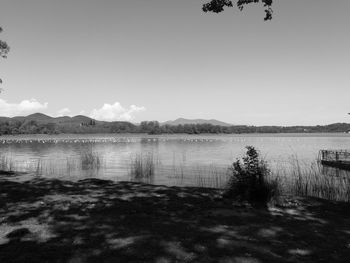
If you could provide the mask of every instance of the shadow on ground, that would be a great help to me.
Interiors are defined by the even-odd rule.
[[[41,179],[19,182],[1,179],[0,187],[0,262],[175,262],[348,262],[350,255],[350,205],[343,203],[337,203],[316,199],[293,199],[285,201],[285,205],[267,209],[257,209],[232,203],[220,197],[220,191],[211,189],[156,186],[138,183],[126,182],[115,183],[101,180],[91,179],[75,182]]]

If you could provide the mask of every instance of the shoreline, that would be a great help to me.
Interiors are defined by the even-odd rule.
[[[344,132],[338,131],[340,132],[251,132],[243,133],[245,132],[239,133],[196,133],[198,134],[192,133],[167,133],[153,134],[142,132],[134,132],[126,133],[128,132],[123,133],[119,132],[102,132],[80,133],[59,133],[55,134],[35,133],[8,134],[0,134],[0,139],[1,137],[32,136],[46,136],[48,137],[74,135],[72,136],[85,135],[105,135],[110,136],[108,135],[128,136],[132,137],[133,136],[138,136],[142,135],[151,137],[164,136],[179,136],[183,135],[188,136],[238,136],[271,135],[305,135],[309,136],[316,135],[325,135],[329,134],[338,135],[349,136],[350,132]]]
[[[246,204],[238,203],[221,197],[222,190],[194,187],[172,187],[130,182],[115,182],[97,179],[87,179],[74,182],[52,179],[36,178],[28,181],[18,182],[2,176],[0,183],[1,194],[0,213],[0,262],[36,262],[40,261],[55,262],[164,262],[341,262],[350,256],[350,204],[313,198],[286,197],[281,204],[262,209],[254,208]]]

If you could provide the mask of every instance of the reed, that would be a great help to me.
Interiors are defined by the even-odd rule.
[[[304,166],[300,165],[300,161],[298,159],[294,159],[292,166],[289,170],[279,170],[277,173],[280,180],[283,193],[288,194],[302,196],[309,196],[321,198],[336,201],[341,201],[350,202],[350,174],[341,174],[338,176],[331,174],[324,173],[322,165],[315,162],[308,166]]]
[[[133,178],[137,179],[144,178],[148,178],[153,176],[155,171],[155,162],[154,158],[153,153],[142,154],[141,152],[141,154],[137,154],[131,158],[130,165],[130,174]]]
[[[91,151],[89,152],[84,152],[81,156],[81,167],[83,170],[88,169],[100,169],[102,163],[101,160],[102,159],[99,154],[99,153]]]
[[[195,186],[200,187],[206,187],[213,188],[222,189],[226,188],[227,183],[229,179],[229,172],[228,168],[219,167],[214,165],[209,165],[211,166],[201,167],[196,167],[198,168],[194,171],[194,175],[193,177]]]
[[[11,157],[5,156],[0,156],[0,170],[4,171],[13,172],[14,170],[15,163],[14,162]]]
[[[38,159],[35,166],[35,175],[36,175],[38,176],[43,174],[43,169],[42,160],[40,159]]]
[[[175,184],[180,185],[189,185],[197,187],[214,188],[222,189],[226,187],[227,182],[229,178],[228,167],[217,166],[213,164],[209,165],[199,165],[195,167],[191,166],[186,166],[183,162],[177,165],[173,164],[172,168],[164,171],[165,173],[169,173],[170,178],[174,179]]]
[[[67,158],[66,161],[66,171],[67,175],[70,175],[75,171],[79,169],[79,164],[76,159]]]

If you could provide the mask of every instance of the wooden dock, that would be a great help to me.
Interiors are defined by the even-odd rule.
[[[323,165],[324,165],[350,171],[350,150],[320,150],[318,158],[319,162]]]

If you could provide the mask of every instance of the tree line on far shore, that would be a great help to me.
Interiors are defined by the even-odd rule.
[[[251,126],[243,125],[223,126],[208,124],[162,125],[157,121],[145,121],[140,123],[139,125],[128,122],[97,122],[93,121],[88,123],[73,123],[69,124],[49,123],[44,123],[33,120],[27,121],[8,121],[0,122],[0,135],[34,134],[49,134],[72,133],[136,133],[159,134],[177,134],[181,133],[188,134],[233,134],[256,133],[309,133],[340,132],[342,133],[350,131],[350,124],[344,123],[337,123],[323,126],[319,125],[315,126]]]

